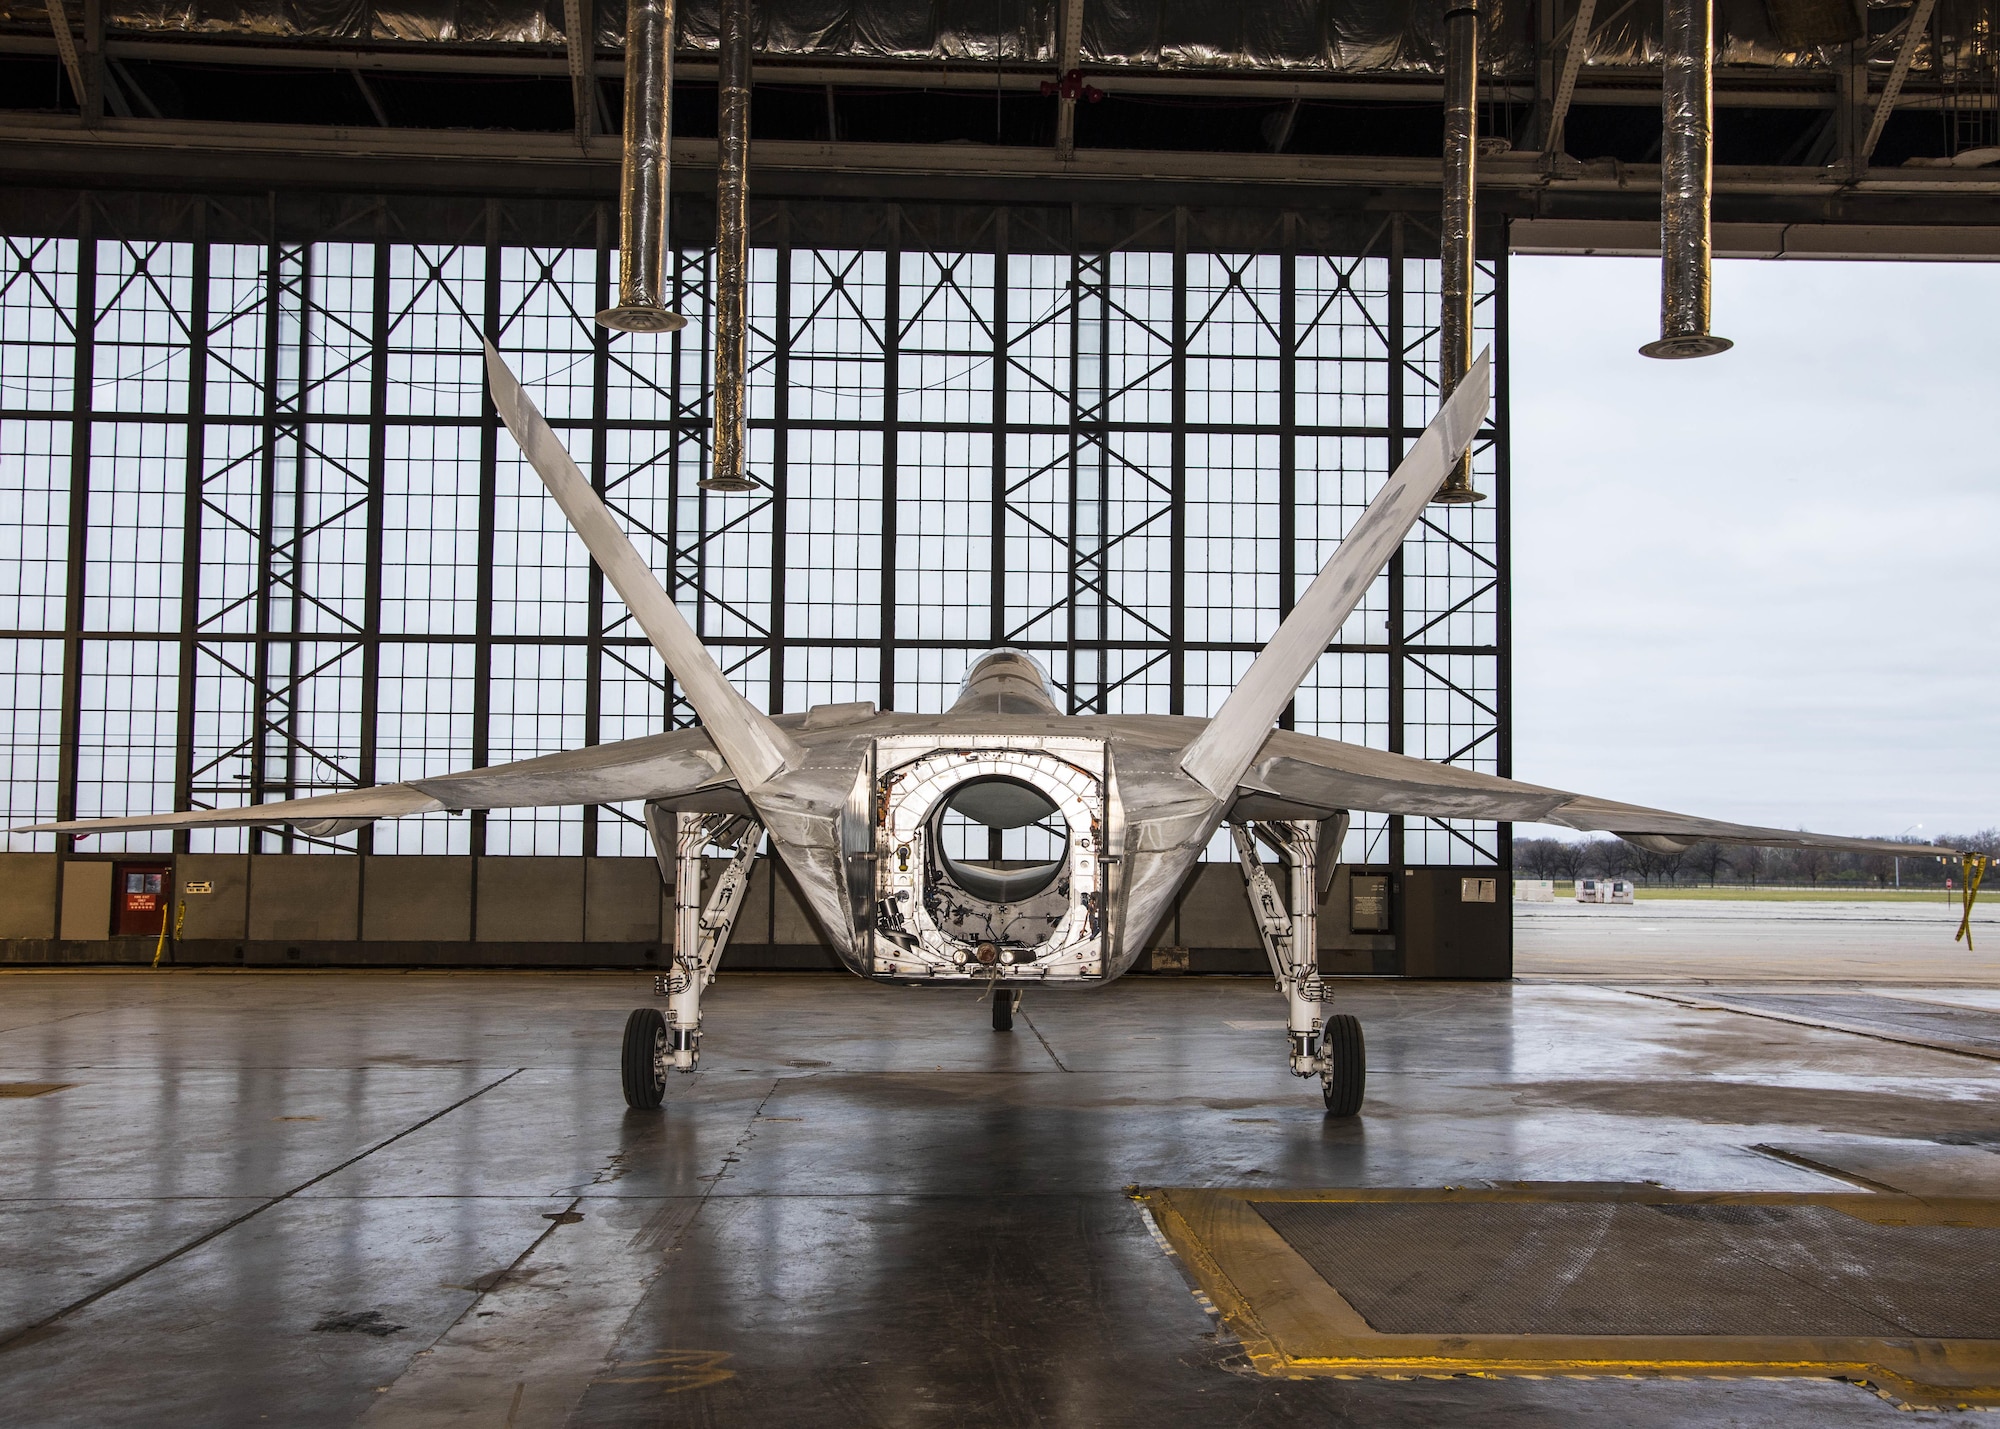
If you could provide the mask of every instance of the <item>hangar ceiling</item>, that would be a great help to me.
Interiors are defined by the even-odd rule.
[[[754,182],[758,195],[1019,201],[1030,184],[1038,201],[1186,203],[1225,184],[1246,205],[1428,209],[1436,200],[1442,120],[1438,44],[1444,0],[1278,0],[1252,5],[1116,0],[919,4],[912,0],[772,0],[757,7]],[[92,103],[78,104],[44,0],[0,0],[0,168],[15,182],[199,188],[293,188],[605,198],[615,192],[624,6],[599,0],[418,0],[384,5],[342,0],[69,0],[66,17]],[[1939,240],[1914,229],[1986,224],[1999,182],[1993,1],[1725,0],[1717,8],[1716,218],[1725,252],[1731,224],[1874,226],[1868,252],[1978,253],[1980,239]],[[1488,0],[1484,49],[1482,201],[1489,216],[1562,223],[1649,220],[1657,214],[1659,5],[1642,0]],[[694,193],[713,184],[715,4],[682,5],[674,122],[679,185]]]

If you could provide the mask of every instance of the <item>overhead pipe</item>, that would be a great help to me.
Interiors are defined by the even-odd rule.
[[[717,232],[714,291],[714,435],[712,469],[698,485],[711,491],[749,491],[759,485],[746,471],[745,434],[747,371],[747,170],[750,142],[751,0],[721,0],[719,11]]]
[[[672,47],[674,32],[674,0],[629,0],[627,13],[623,147],[620,196],[620,257],[619,304],[596,315],[599,324],[629,332],[659,333],[679,330],[686,319],[666,309],[661,298],[666,267]]]
[[[1713,102],[1712,84],[1713,0],[1664,0],[1661,177],[1662,296],[1660,338],[1639,349],[1644,356],[1665,359],[1704,357],[1729,350],[1732,341],[1710,334],[1711,229]]]
[[[1443,192],[1441,223],[1440,401],[1447,399],[1471,369],[1473,357],[1476,185],[1478,32],[1480,14],[1476,4],[1463,4],[1445,12],[1444,88],[1445,92]],[[1439,503],[1464,504],[1485,499],[1470,484],[1470,452],[1461,455],[1433,499]]]

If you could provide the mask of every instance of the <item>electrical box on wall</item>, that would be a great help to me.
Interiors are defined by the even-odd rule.
[[[1379,874],[1357,874],[1351,879],[1348,903],[1348,926],[1351,933],[1388,933],[1393,931],[1391,911],[1389,876]]]

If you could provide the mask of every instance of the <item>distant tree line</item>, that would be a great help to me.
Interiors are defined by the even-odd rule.
[[[1585,878],[1625,879],[1649,885],[1776,884],[1790,886],[1844,886],[1942,888],[1945,879],[1959,880],[1959,863],[1923,853],[1901,857],[1899,881],[1896,856],[1809,849],[1760,848],[1702,841],[1679,853],[1655,853],[1612,836],[1570,841],[1553,838],[1517,838],[1512,845],[1516,877],[1558,880]],[[1923,840],[1906,838],[1884,840],[1916,846],[1931,844],[2000,857],[2000,829],[1988,829],[1975,834]]]

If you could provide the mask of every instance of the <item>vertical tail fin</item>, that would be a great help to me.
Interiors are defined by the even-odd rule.
[[[1200,735],[1182,752],[1181,768],[1218,798],[1228,798],[1297,688],[1410,531],[1477,432],[1489,403],[1489,352],[1483,352],[1440,410]]]
[[[798,761],[798,749],[790,737],[732,687],[646,563],[623,532],[491,343],[486,345],[489,380],[497,410],[529,461],[692,703],[735,778],[748,790],[766,783]]]

